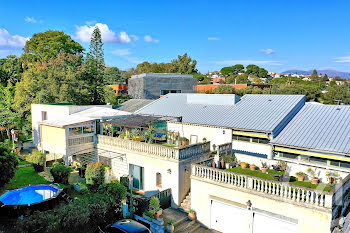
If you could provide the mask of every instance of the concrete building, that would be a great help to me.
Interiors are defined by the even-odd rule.
[[[138,75],[133,75],[128,81],[128,92],[131,97],[135,99],[156,99],[169,93],[194,93],[197,80],[191,75],[183,74],[161,73],[145,73]]]

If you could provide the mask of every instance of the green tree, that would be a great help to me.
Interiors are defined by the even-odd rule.
[[[213,94],[233,94],[235,93],[235,89],[230,85],[220,85],[214,89],[213,90]]]
[[[243,75],[238,75],[236,78],[236,83],[239,84],[246,84],[250,82],[247,75],[245,74],[241,74]]]
[[[96,26],[93,32],[91,37],[89,53],[87,55],[87,59],[86,63],[87,65],[87,69],[86,80],[87,80],[91,97],[90,104],[102,104],[105,102],[104,97],[104,85],[105,87],[104,78],[105,65],[104,62],[104,54],[101,33],[98,27]]]
[[[237,76],[233,75],[230,76],[226,78],[226,83],[231,84],[235,84]]]
[[[15,173],[16,167],[18,163],[16,156],[5,144],[1,143],[0,144],[0,188],[1,188],[7,183],[11,180]]]
[[[223,67],[220,71],[221,74],[227,77],[227,76],[235,74],[235,69],[231,66],[227,67]]]
[[[258,76],[259,74],[259,68],[260,70],[259,66],[252,64],[251,64],[247,66],[246,69],[246,74],[250,75],[254,75]]]
[[[22,65],[22,59],[16,56],[12,55],[2,59],[2,60],[0,64],[0,85],[1,83],[5,85],[6,85],[10,82],[13,86],[14,85],[21,79],[21,73],[23,72]]]
[[[325,82],[329,80],[328,75],[326,74],[322,77],[322,81]]]
[[[263,68],[259,68],[259,70],[258,77],[263,78],[267,78],[268,74],[268,71],[267,70]]]
[[[350,104],[350,85],[348,84],[344,84],[346,85],[339,85],[329,86],[326,90],[327,92],[323,94],[322,99],[324,104],[339,104],[339,100],[341,104]]]
[[[234,74],[237,75],[240,73],[243,73],[244,71],[244,66],[241,64],[237,64],[233,66],[234,70]]]
[[[126,79],[123,73],[116,67],[109,67],[111,68],[106,68],[104,74],[104,83],[107,85],[121,84],[125,84],[126,83]]]
[[[172,64],[171,73],[175,73],[188,74],[197,73],[196,64],[197,66],[197,61],[188,56],[186,52],[184,55],[178,55],[178,58],[172,61],[171,64]]]
[[[312,81],[317,81],[319,78],[318,74],[316,69],[314,69],[310,78]]]
[[[10,131],[15,125],[18,120],[18,114],[8,109],[0,109],[0,131],[6,131],[8,139],[11,139]]]
[[[48,31],[34,34],[31,39],[27,41],[24,48],[24,52],[22,56],[26,64],[30,64],[38,62],[48,62],[52,58],[56,58],[60,54],[65,53],[67,54],[82,55],[84,50],[82,46],[77,42],[73,40],[70,36],[66,34],[62,31],[54,31],[50,30]]]

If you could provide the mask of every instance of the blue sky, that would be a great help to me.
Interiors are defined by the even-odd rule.
[[[222,67],[239,63],[248,64],[253,63],[266,68],[270,71],[283,71],[289,69],[300,69],[307,70],[315,68],[320,69],[330,68],[350,72],[350,1],[326,0],[292,0],[210,1],[103,1],[52,1],[8,1],[0,0],[0,58],[10,54],[21,54],[21,49],[26,39],[31,37],[34,33],[49,30],[61,30],[70,35],[88,49],[89,36],[93,27],[97,24],[102,27],[106,64],[124,69],[134,67],[141,61],[160,62],[168,62],[179,54],[187,53],[198,62],[198,69],[202,72],[218,70]]]

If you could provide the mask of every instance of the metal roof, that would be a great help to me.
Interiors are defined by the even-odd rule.
[[[350,154],[350,106],[325,105],[311,104],[306,104],[302,109],[279,135],[278,137],[271,141],[273,145],[282,145],[301,148],[312,149],[328,152],[335,152],[345,154]]]
[[[189,123],[219,126],[243,130],[251,130],[272,133],[276,136],[291,119],[302,107],[305,103],[305,96],[301,95],[256,95],[252,94],[243,96],[239,102],[233,105],[217,99],[215,104],[197,104],[189,103],[187,97],[191,95],[197,95],[209,98],[216,95],[196,94],[169,94],[148,105],[136,112],[142,114],[151,114],[171,116],[182,116],[183,122]]]
[[[145,99],[131,99],[127,101],[118,106],[117,107],[118,110],[123,111],[129,112],[132,113],[138,110],[154,101],[155,100]]]
[[[142,127],[147,126],[151,124],[155,121],[162,120],[164,121],[169,120],[174,118],[169,118],[161,116],[147,115],[143,115],[133,114],[131,115],[127,115],[112,119],[101,122],[104,124],[109,124],[122,126],[131,127]]]

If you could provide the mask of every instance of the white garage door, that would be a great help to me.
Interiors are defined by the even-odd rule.
[[[298,224],[269,216],[257,213],[254,213],[253,224],[253,233],[266,233],[268,228],[268,233],[282,233],[280,232],[287,233],[297,233],[298,231]]]
[[[212,200],[211,207],[211,228],[218,231],[225,233],[239,233],[246,232],[248,226],[247,219],[246,215],[247,213],[246,209],[241,208],[220,202]]]

